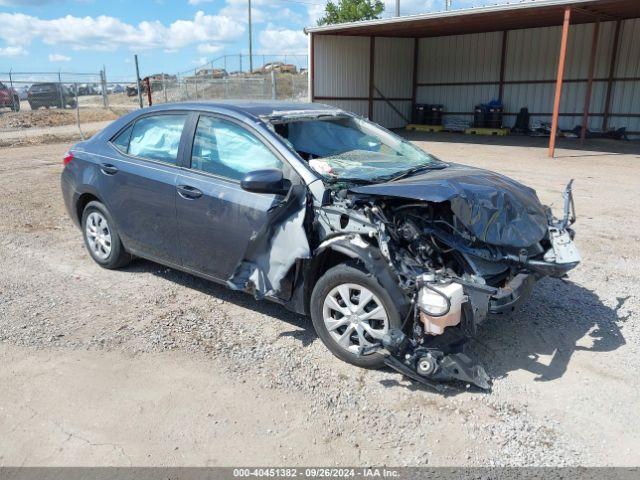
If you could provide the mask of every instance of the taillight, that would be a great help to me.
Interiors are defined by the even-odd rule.
[[[65,165],[65,166],[70,163],[73,159],[74,157],[72,153],[71,152],[67,152],[64,157],[63,160],[63,165]]]

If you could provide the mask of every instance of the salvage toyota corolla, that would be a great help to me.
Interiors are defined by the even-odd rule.
[[[274,103],[191,103],[157,106],[126,115],[89,140],[75,145],[64,158],[62,189],[68,212],[81,229],[90,256],[104,268],[121,268],[134,257],[146,258],[280,303],[291,310],[311,316],[316,331],[329,350],[342,360],[363,367],[389,366],[419,382],[441,389],[444,380],[458,380],[489,388],[489,380],[483,368],[462,353],[462,345],[488,317],[509,315],[528,295],[534,283],[543,276],[561,277],[580,262],[570,226],[575,220],[570,182],[564,193],[564,211],[558,219],[540,202],[533,190],[497,173],[439,160],[392,133],[360,117],[326,105]]]

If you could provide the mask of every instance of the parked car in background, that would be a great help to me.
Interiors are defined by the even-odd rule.
[[[20,111],[20,101],[18,93],[15,89],[5,85],[4,83],[0,82],[0,108],[9,108],[14,111]]]
[[[138,88],[136,84],[132,84],[127,86],[126,87],[126,95],[129,97],[133,97],[137,95],[138,95]]]
[[[286,64],[283,62],[278,61],[276,62],[272,62],[264,64],[259,70],[255,71],[255,73],[264,73],[262,74],[270,73],[273,71],[277,73],[289,73],[293,74],[297,73],[297,69],[295,65],[291,64]]]
[[[96,95],[99,93],[98,92],[94,84],[82,84],[78,86],[78,96]]]
[[[201,77],[205,78],[218,79],[225,78],[229,76],[228,72],[224,69],[201,69],[196,72],[196,77],[200,78]]]
[[[358,366],[371,368],[386,365],[425,384],[454,379],[489,388],[486,372],[457,349],[490,317],[505,319],[528,297],[536,281],[545,276],[562,277],[580,262],[570,226],[575,219],[570,183],[565,191],[564,214],[557,218],[540,202],[534,190],[497,173],[441,161],[406,140],[360,117],[328,105],[274,102],[200,103],[167,104],[137,111],[120,118],[88,141],[74,145],[63,160],[62,193],[68,212],[81,231],[90,256],[102,267],[113,269],[124,266],[137,255],[279,303],[298,313],[310,315],[318,336],[338,358]]]
[[[66,86],[61,84],[60,83],[35,83],[29,88],[28,95],[28,101],[32,111],[41,107],[50,108],[48,107],[68,108],[66,107],[76,108],[77,102],[74,93]]]

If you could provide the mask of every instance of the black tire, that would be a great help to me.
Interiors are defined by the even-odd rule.
[[[352,353],[339,345],[333,338],[326,326],[323,317],[323,307],[325,299],[333,289],[342,284],[357,284],[370,290],[380,301],[387,315],[390,329],[401,328],[401,317],[396,306],[387,292],[372,275],[366,272],[355,263],[337,265],[330,269],[317,281],[312,293],[310,303],[310,311],[315,331],[328,349],[337,357],[346,362],[364,368],[379,368],[383,366],[383,356],[377,353],[362,355]]]
[[[107,269],[117,269],[126,265],[132,260],[132,256],[125,250],[120,239],[117,228],[107,208],[100,201],[91,201],[85,206],[82,216],[82,232],[85,245],[92,259],[101,266]],[[87,229],[87,222],[90,215],[96,212],[106,220],[108,232],[110,235],[110,251],[107,256],[103,258],[92,248]]]
[[[19,97],[15,96],[13,99],[12,105],[11,106],[11,110],[15,112],[19,112],[20,110],[20,102]]]

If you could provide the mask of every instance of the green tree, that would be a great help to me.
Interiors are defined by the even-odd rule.
[[[325,25],[365,20],[378,19],[384,10],[384,4],[382,0],[338,0],[337,4],[332,1],[328,2],[325,8],[325,13],[323,17],[318,20],[318,25]]]

